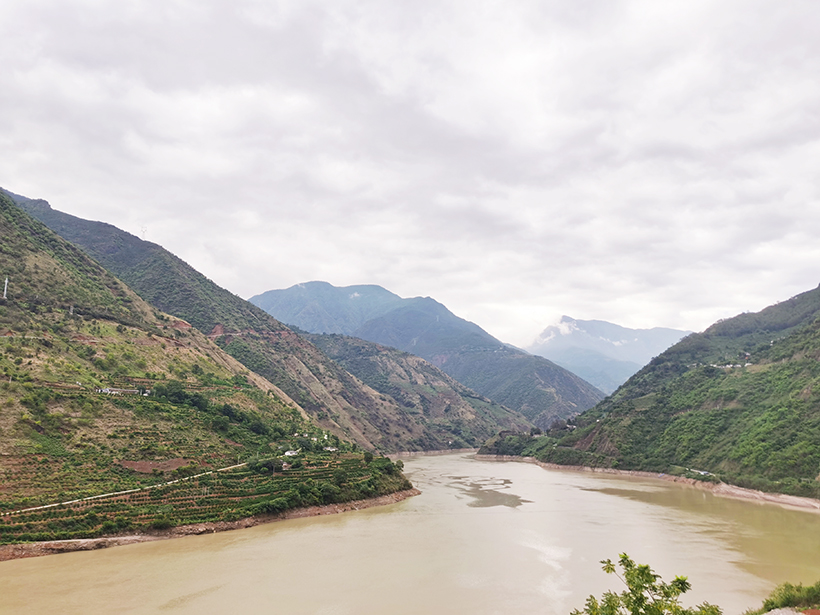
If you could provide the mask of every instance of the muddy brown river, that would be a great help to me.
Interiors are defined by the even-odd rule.
[[[332,516],[288,520],[236,531],[0,563],[0,613],[64,614],[68,613],[291,614],[341,615],[366,614],[471,614],[564,615],[582,606],[586,596],[617,588],[617,579],[602,572],[599,561],[626,552],[640,563],[648,563],[668,581],[676,574],[687,575],[694,589],[684,596],[686,605],[709,601],[730,615],[758,605],[773,586],[783,581],[813,583],[820,579],[820,514],[718,497],[691,487],[657,480],[550,470],[525,463],[478,461],[465,454],[407,459],[405,471],[423,494],[396,504]]]

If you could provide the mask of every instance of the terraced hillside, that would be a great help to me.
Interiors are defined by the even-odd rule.
[[[303,499],[287,496],[289,506],[312,500],[316,488],[325,500],[358,496],[372,488],[378,492],[403,487],[403,479],[377,459],[368,465],[357,448],[314,424],[297,404],[273,384],[246,368],[186,322],[157,311],[99,265],[0,195],[0,270],[6,296],[0,299],[0,513],[0,541],[95,535],[181,522],[190,516],[186,506],[167,499],[140,511],[118,508],[110,515],[101,509],[90,517],[81,511],[100,502],[60,507],[60,523],[56,521],[57,508],[14,513],[23,509],[80,499],[110,492],[142,488],[252,460],[270,478],[283,472],[290,482],[312,479]],[[216,506],[223,519],[250,514],[246,499],[256,505],[282,497],[281,482],[247,480],[235,495]],[[348,485],[325,486],[320,470],[345,459],[360,466],[359,477]],[[185,481],[162,488],[169,498],[191,486]],[[210,507],[208,492],[202,494],[202,507]],[[288,474],[301,468],[306,474]]]

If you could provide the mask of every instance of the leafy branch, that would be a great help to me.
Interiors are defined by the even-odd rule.
[[[615,564],[609,559],[600,561],[606,574],[615,574],[628,589],[619,594],[611,591],[605,592],[599,601],[591,594],[587,599],[583,610],[573,610],[572,615],[721,615],[721,608],[705,603],[692,608],[683,608],[678,598],[692,587],[686,577],[678,576],[670,583],[666,583],[647,565],[638,565],[624,552],[619,558],[618,564],[622,570],[622,574],[618,572]]]

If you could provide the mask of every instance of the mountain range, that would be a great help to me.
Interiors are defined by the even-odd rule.
[[[692,333],[653,359],[607,399],[541,438],[531,438],[529,434],[506,435],[485,445],[485,452],[531,455],[548,462],[622,468],[681,474],[704,480],[720,480],[757,489],[820,497],[820,286],[755,313],[746,313],[718,322],[701,333]]]
[[[94,260],[17,207],[5,194],[0,193],[0,272],[4,288],[0,303],[0,393],[0,544],[161,530],[180,524],[228,522],[257,514],[280,512],[288,508],[353,500],[408,488],[409,484],[390,459],[365,456],[356,446],[317,426],[286,393],[236,360],[188,322],[154,308]]]
[[[667,328],[633,329],[598,320],[578,320],[563,315],[558,324],[547,327],[526,350],[531,353],[544,357],[580,376],[607,394],[612,393],[631,376],[652,359],[691,332]]]
[[[318,425],[365,448],[385,451],[445,449],[477,446],[492,433],[500,429],[529,426],[529,421],[521,415],[489,402],[478,403],[472,390],[465,398],[467,406],[477,405],[471,412],[433,416],[426,413],[408,413],[405,404],[373,389],[346,370],[311,343],[259,308],[220,287],[159,245],[144,241],[109,224],[84,220],[53,209],[47,202],[8,193],[20,207],[94,258],[151,304],[188,322],[249,369],[272,381],[312,417]]]
[[[296,285],[287,289],[273,290],[251,297],[249,301],[283,322],[315,334],[328,333],[345,334],[422,357],[464,385],[496,402],[523,414],[538,427],[547,428],[557,419],[564,419],[589,408],[603,398],[603,394],[583,379],[550,361],[503,343],[475,324],[457,316],[440,303],[429,297],[402,298],[379,286],[371,285],[337,287],[325,282],[314,281]]]

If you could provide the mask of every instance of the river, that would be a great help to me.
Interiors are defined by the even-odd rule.
[[[0,563],[0,613],[10,613],[172,613],[313,614],[317,615],[380,614],[446,615],[475,614],[565,615],[582,606],[586,596],[618,588],[617,579],[602,572],[599,560],[626,552],[640,563],[648,563],[668,581],[678,574],[688,576],[694,589],[683,597],[688,605],[709,601],[731,615],[758,606],[774,585],[783,581],[812,583],[820,579],[820,515],[763,504],[716,497],[691,487],[657,480],[545,469],[526,463],[478,461],[466,454],[408,459],[404,470],[423,494],[393,505],[330,516],[288,520],[235,531]]]

